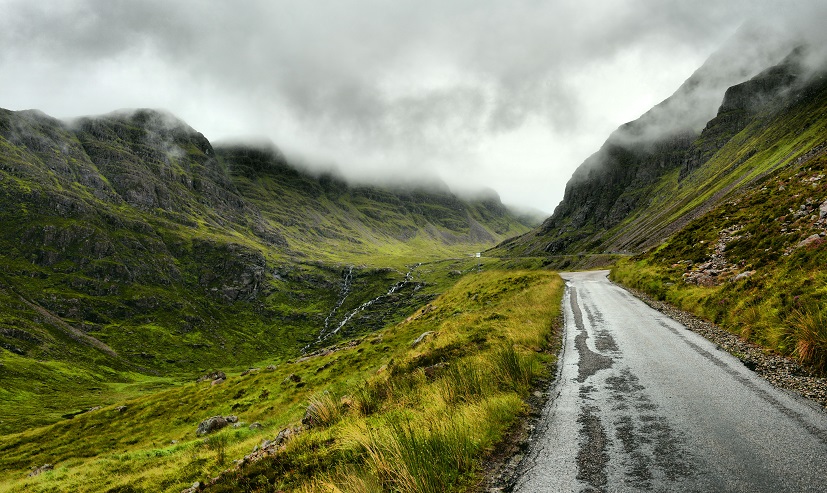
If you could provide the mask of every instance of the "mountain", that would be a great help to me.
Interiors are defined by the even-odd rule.
[[[719,158],[719,153],[733,138],[750,125],[768,117],[764,102],[802,83],[795,74],[806,72],[801,66],[803,54],[790,54],[793,49],[788,43],[765,43],[754,29],[744,28],[701,67],[670,97],[634,121],[626,124],[613,133],[602,147],[576,170],[566,187],[564,199],[542,225],[521,237],[508,240],[498,249],[505,255],[568,255],[582,253],[634,252],[653,246],[694,216],[720,199],[720,194],[683,208],[697,197],[699,177],[717,166],[725,168],[716,173],[717,179],[726,182],[736,170]],[[720,181],[703,184],[705,191],[721,192]],[[705,164],[709,164],[701,173],[691,174]]]
[[[437,280],[446,274],[426,262],[448,257],[466,257],[528,228],[491,193],[474,200],[462,200],[445,188],[395,188],[350,184],[331,175],[315,176],[290,165],[275,147],[213,146],[207,138],[173,115],[153,110],[124,111],[65,122],[36,111],[0,111],[0,332],[3,379],[0,392],[16,421],[4,419],[0,428],[20,426],[29,419],[48,421],[98,395],[115,382],[123,385],[152,376],[189,375],[215,366],[240,367],[264,359],[290,358],[304,349],[367,332],[404,317],[438,293]],[[26,405],[51,394],[40,416],[28,416]]]
[[[605,260],[605,254],[633,254],[613,266],[612,279],[712,321],[767,350],[796,358],[818,376],[827,374],[827,294],[823,288],[827,282],[827,178],[827,70],[811,61],[818,60],[818,50],[802,45],[757,74],[724,90],[716,113],[697,134],[686,128],[650,138],[648,122],[657,108],[615,132],[604,146],[578,169],[567,186],[565,198],[547,221],[527,234],[503,242],[492,251],[500,255],[547,256],[545,262],[569,268]],[[671,121],[693,120],[692,108],[669,99],[660,108],[671,105]],[[790,378],[810,378],[802,372]],[[742,355],[748,365],[759,364]],[[673,98],[682,98],[683,87]]]

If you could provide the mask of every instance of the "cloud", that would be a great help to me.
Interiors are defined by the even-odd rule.
[[[158,106],[168,109],[213,140],[265,135],[287,152],[313,162],[336,162],[345,174],[357,179],[439,173],[453,186],[491,186],[507,201],[552,210],[574,168],[596,149],[616,126],[635,118],[672,93],[713,50],[750,16],[781,18],[776,25],[808,25],[806,32],[820,32],[816,16],[794,18],[785,4],[767,1],[619,0],[590,5],[588,12],[579,1],[418,0],[289,1],[101,0],[50,1],[0,0],[0,107],[36,107],[57,116],[103,113],[122,107]],[[796,4],[812,9],[818,2]]]

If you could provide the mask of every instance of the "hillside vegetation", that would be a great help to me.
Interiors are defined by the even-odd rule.
[[[0,432],[20,431],[35,425],[54,422],[93,407],[190,379],[216,367],[241,369],[265,360],[275,362],[398,322],[429,301],[461,273],[427,268],[427,261],[466,257],[526,228],[491,192],[473,200],[460,199],[445,188],[388,188],[350,185],[331,175],[315,176],[292,167],[275,148],[215,147],[201,134],[169,114],[147,109],[62,122],[36,111],[0,111],[0,303],[0,370]]]
[[[552,255],[636,253],[655,246],[691,221],[744,190],[751,188],[773,171],[800,164],[821,151],[827,126],[824,116],[827,85],[823,75],[803,65],[804,51],[796,50],[778,65],[765,70],[751,79],[726,89],[717,113],[700,132],[688,129],[648,136],[653,118],[679,121],[691,117],[691,110],[679,105],[666,118],[659,107],[616,131],[598,152],[581,165],[567,185],[565,198],[546,223],[526,234],[503,242],[495,251],[501,255]],[[673,98],[682,96],[679,90]]]
[[[199,481],[199,491],[376,491],[451,491],[472,484],[481,472],[482,458],[498,444],[526,409],[524,401],[537,378],[547,378],[559,343],[559,315],[563,284],[558,275],[545,271],[489,270],[497,265],[488,260],[485,272],[466,274],[447,291],[399,323],[330,348],[270,366],[266,360],[255,369],[229,375],[224,383],[191,383],[103,407],[55,424],[0,437],[0,491],[171,491],[178,492]],[[196,426],[207,417],[236,415],[239,422],[202,438],[196,435]],[[30,478],[27,472],[48,462],[55,468]]]
[[[827,275],[824,268],[827,257],[827,156],[820,155],[794,166],[789,166],[764,178],[751,189],[695,220],[655,250],[619,263],[612,273],[612,279],[639,289],[717,323],[744,338],[783,354],[793,356],[823,374],[827,374]]]

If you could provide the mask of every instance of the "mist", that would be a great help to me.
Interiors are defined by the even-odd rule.
[[[718,48],[763,21],[752,44],[744,44],[737,67],[727,61],[705,65],[710,82],[683,89],[692,96],[653,110],[642,132],[647,138],[703,124],[716,109],[726,85],[753,76],[790,44],[805,39],[825,46],[821,23],[827,9],[816,2],[747,2],[626,0],[607,2],[586,12],[579,1],[404,1],[356,0],[347,2],[249,1],[242,3],[150,0],[141,2],[83,0],[42,2],[0,0],[0,107],[16,110],[36,108],[59,118],[106,113],[119,108],[155,107],[167,110],[213,141],[253,138],[271,140],[291,161],[320,169],[336,168],[346,178],[358,182],[444,181],[454,191],[494,188],[505,202],[552,211],[573,171],[623,123],[634,120],[674,93]],[[809,62],[815,67],[823,63],[823,54],[814,54]]]

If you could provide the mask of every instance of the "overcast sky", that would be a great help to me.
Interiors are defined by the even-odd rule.
[[[321,166],[336,165],[345,176],[358,179],[389,179],[438,175],[454,189],[488,187],[497,190],[505,203],[535,207],[550,213],[562,197],[565,184],[577,166],[598,148],[612,131],[667,97],[750,17],[772,18],[818,2],[742,0],[507,0],[347,0],[251,1],[0,0],[0,107],[15,110],[36,108],[58,118],[105,113],[122,108],[145,107],[168,109],[213,141],[267,137],[285,152]]]

